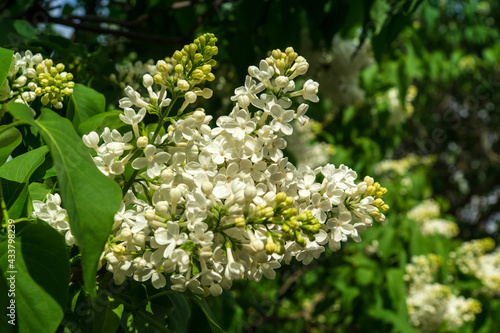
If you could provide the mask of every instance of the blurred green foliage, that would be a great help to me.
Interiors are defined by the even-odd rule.
[[[320,86],[321,103],[310,108],[310,116],[321,124],[318,139],[331,144],[335,150],[331,163],[349,165],[363,176],[376,174],[375,164],[385,159],[398,159],[413,153],[420,157],[434,155],[437,162],[431,167],[417,166],[402,174],[382,173],[377,180],[390,190],[385,201],[391,206],[385,225],[377,225],[363,234],[363,243],[346,245],[340,252],[326,254],[308,266],[297,263],[284,267],[275,279],[255,283],[241,282],[232,291],[207,301],[224,330],[236,332],[416,332],[409,322],[405,299],[405,267],[414,255],[436,253],[445,258],[464,240],[490,236],[498,242],[500,213],[496,193],[500,179],[500,112],[500,62],[500,6],[496,1],[338,0],[317,1],[283,0],[249,1],[94,1],[6,1],[0,5],[0,47],[39,52],[65,63],[77,82],[103,93],[109,110],[114,110],[122,92],[109,78],[117,65],[132,61],[164,58],[202,32],[214,32],[220,40],[218,60],[222,65],[214,72],[217,78],[212,87],[216,93],[210,101],[200,105],[210,113],[227,113],[229,95],[244,81],[247,66],[254,64],[272,49],[292,46],[299,52],[323,57],[330,52],[335,35],[355,41],[357,52],[367,45],[375,61],[359,73],[359,86],[364,92],[362,100],[354,105],[343,105],[333,98],[329,86]],[[430,197],[436,199],[447,214],[459,224],[461,232],[458,238],[450,240],[440,236],[424,237],[407,213],[413,206]],[[176,306],[174,314],[184,318],[172,326],[192,332],[209,332],[210,328],[201,309],[173,295],[163,298]],[[482,302],[483,312],[456,332],[500,332],[499,299],[475,295]],[[479,282],[463,277],[450,285],[465,295],[472,295]],[[130,299],[147,297],[148,290],[132,284],[123,293]],[[324,65],[311,69],[311,77],[324,71],[331,75],[337,74]],[[450,284],[446,278],[451,274],[444,265],[439,276],[441,284]],[[124,310],[110,304],[108,313]],[[160,309],[172,317],[172,306]],[[145,325],[140,331],[156,331]],[[20,154],[25,147],[20,147],[12,155]],[[71,298],[83,297],[76,290]]]

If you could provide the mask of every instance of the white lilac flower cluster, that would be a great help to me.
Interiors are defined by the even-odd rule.
[[[48,194],[46,197],[44,202],[37,200],[33,200],[33,208],[32,217],[41,219],[46,222],[51,226],[64,235],[66,243],[69,245],[75,244],[75,239],[71,232],[70,227],[68,220],[68,216],[66,210],[61,207],[61,199],[58,193],[53,194]]]
[[[197,88],[198,83],[214,80],[211,68],[215,63],[211,58],[217,51],[214,35],[205,34],[166,61],[158,61],[156,75],[145,74],[142,80],[149,96],[142,96],[130,86],[125,88],[126,97],[119,101],[125,113],[119,117],[133,129],[123,135],[113,129],[106,129],[100,134],[93,132],[83,137],[84,143],[95,150],[94,161],[103,173],[121,182],[125,196],[120,211],[116,214],[111,236],[102,257],[102,263],[113,275],[115,282],[119,284],[129,277],[142,282],[150,280],[155,288],[164,288],[169,277],[172,290],[216,295],[231,287],[233,279],[245,279],[259,281],[262,277],[273,278],[282,261],[289,263],[293,257],[307,265],[324,251],[324,243],[336,252],[349,237],[359,242],[361,233],[375,221],[382,222],[386,218],[379,208],[385,211],[389,208],[381,198],[388,191],[368,176],[356,184],[357,173],[347,167],[328,164],[314,169],[307,167],[295,168],[281,151],[288,145],[283,137],[293,135],[293,119],[306,124],[308,104],[302,103],[295,109],[290,98],[299,97],[312,102],[318,102],[318,84],[312,80],[306,80],[301,89],[296,89],[295,78],[307,72],[309,64],[290,47],[284,52],[276,50],[257,67],[251,65],[244,86],[237,88],[231,100],[236,102],[231,114],[217,119],[215,128],[210,126],[211,118],[201,108],[186,114],[185,109],[199,97],[210,98],[211,90]],[[147,112],[159,115],[161,120],[155,132],[147,133],[142,120]],[[127,179],[123,174],[128,163],[136,171]],[[177,99],[181,104],[175,115],[168,117]],[[160,135],[164,119],[171,122],[165,133]]]
[[[344,40],[337,34],[333,40],[331,49],[321,53],[312,53],[310,57],[315,59],[315,65],[314,72],[318,77],[318,81],[323,86],[328,88],[322,92],[331,98],[334,103],[346,106],[359,104],[363,102],[364,92],[359,86],[359,76],[360,72],[363,68],[371,65],[374,61],[371,50],[370,44],[366,42],[359,48],[359,42],[355,40]]]
[[[31,51],[27,50],[24,55],[15,52],[7,78],[0,89],[0,103],[4,103],[4,107],[11,99],[18,103],[22,103],[28,106],[39,96],[43,105],[51,105],[60,110],[63,106],[63,99],[73,93],[74,82],[72,82],[73,75],[64,71],[65,67],[62,63],[55,65],[51,59],[44,59],[40,53],[33,55]]]
[[[401,102],[400,93],[399,89],[396,87],[391,88],[385,93],[376,97],[376,102],[383,105],[383,108],[388,110],[391,115],[390,117],[389,124],[393,125],[396,124],[404,123],[407,119],[413,115],[414,111],[413,101],[414,101],[418,93],[418,88],[414,85],[410,85],[408,88],[404,97],[404,103]]]
[[[383,175],[394,174],[398,176],[403,176],[407,174],[409,170],[415,167],[420,166],[430,167],[435,163],[436,159],[436,155],[430,155],[422,157],[414,154],[410,154],[400,159],[391,159],[383,160],[374,166],[375,173],[378,175]]]
[[[414,256],[411,263],[406,265],[406,272],[405,279],[408,283],[407,296],[406,300],[410,323],[423,332],[434,332],[443,327],[448,330],[451,330],[463,326],[465,322],[473,321],[477,313],[481,312],[481,305],[477,300],[454,294],[449,286],[435,282],[434,276],[443,262],[442,258],[433,254],[426,255]]]
[[[451,257],[462,273],[474,275],[484,284],[484,290],[487,294],[500,295],[500,248],[496,248],[493,252],[489,252],[495,248],[495,242],[490,238],[475,240],[463,243],[455,252],[450,254]]]
[[[123,64],[116,64],[115,68],[118,74],[118,77],[115,73],[111,74],[109,78],[111,82],[117,85],[122,89],[130,85],[134,90],[139,90],[141,86],[140,82],[144,74],[155,75],[157,71],[156,66],[153,59],[149,59],[149,60],[145,62],[139,61],[134,62],[128,61]]]
[[[313,168],[326,164],[331,158],[335,150],[333,146],[325,142],[321,142],[317,141],[316,129],[321,130],[321,124],[311,119],[306,126],[301,126],[296,122],[292,123],[294,134],[287,139],[287,151],[293,155],[297,167],[309,166]]]
[[[458,235],[459,231],[458,225],[456,223],[439,217],[441,213],[439,205],[434,200],[430,199],[424,201],[410,210],[407,215],[411,219],[417,222],[419,229],[425,237],[437,234],[447,238],[452,238]]]

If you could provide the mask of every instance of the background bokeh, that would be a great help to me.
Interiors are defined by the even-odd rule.
[[[320,259],[305,266],[296,262],[283,267],[276,278],[255,283],[241,282],[234,289],[208,301],[224,329],[231,332],[401,332],[423,331],[500,332],[500,259],[487,267],[486,279],[466,271],[455,258],[464,242],[489,237],[498,243],[500,232],[500,111],[500,4],[496,1],[341,0],[309,1],[294,0],[176,1],[93,0],[19,1],[4,0],[0,5],[0,46],[20,51],[28,49],[65,63],[77,82],[88,85],[105,95],[109,110],[116,109],[125,84],[140,83],[148,61],[165,58],[203,32],[213,32],[219,39],[215,81],[207,85],[214,90],[214,97],[198,105],[214,115],[227,114],[232,107],[229,97],[244,81],[249,65],[255,64],[273,49],[291,46],[311,64],[307,77],[320,82],[320,102],[309,109],[310,125],[295,130],[300,133],[289,142],[288,157],[298,165],[345,164],[358,171],[359,176],[371,175],[389,190],[386,201],[391,208],[387,214],[387,223],[375,226],[363,234],[363,243],[349,244],[336,253],[327,250]],[[477,299],[483,309],[474,319],[453,327],[451,318],[426,327],[425,310],[412,308],[411,276],[407,267],[417,255],[439,254],[440,268],[426,273],[454,294]],[[425,229],[426,220],[407,212],[429,199],[440,208],[436,217],[454,223],[452,228]],[[210,329],[200,309],[192,307],[189,325],[192,332],[204,332]],[[422,315],[416,323],[412,315]]]

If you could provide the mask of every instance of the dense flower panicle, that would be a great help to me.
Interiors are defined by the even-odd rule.
[[[450,255],[460,271],[466,274],[470,274],[475,276],[484,284],[484,292],[489,294],[500,295],[500,248],[495,248],[495,242],[490,238],[484,238],[463,243],[457,250]]]
[[[454,329],[462,326],[466,322],[474,320],[477,313],[481,312],[481,304],[475,299],[454,295],[450,287],[436,282],[434,277],[443,262],[442,258],[433,254],[426,255],[414,256],[411,263],[406,265],[406,272],[405,279],[408,283],[407,296],[406,300],[410,323],[415,327],[424,332],[434,332],[440,327],[444,326],[448,329]]]
[[[118,74],[111,74],[109,78],[111,82],[118,85],[123,90],[126,86],[130,86],[136,90],[140,89],[142,77],[146,74],[152,75],[156,74],[156,67],[153,59],[149,59],[149,60],[143,63],[142,61],[137,61],[133,63],[129,61],[124,64],[116,64],[115,68]]]
[[[404,97],[404,104],[402,103],[400,98],[399,89],[395,87],[389,89],[386,94],[377,97],[376,99],[377,103],[387,105],[387,108],[391,115],[389,123],[392,124],[396,124],[403,123],[409,118],[413,115],[414,109],[413,102],[418,92],[418,88],[414,85],[410,85],[407,90],[406,94]]]
[[[262,276],[273,278],[282,261],[289,263],[292,257],[307,264],[322,254],[326,243],[334,252],[349,238],[359,242],[361,233],[372,224],[373,219],[382,223],[386,216],[381,212],[390,209],[382,198],[387,191],[370,177],[356,184],[357,173],[347,167],[328,164],[313,169],[306,166],[296,167],[282,154],[287,145],[285,138],[293,133],[292,121],[306,122],[307,103],[299,105],[298,111],[293,107],[291,98],[298,96],[313,102],[317,101],[318,84],[311,80],[305,82],[301,89],[296,89],[294,79],[307,72],[309,64],[291,48],[273,51],[269,57],[259,63],[259,67],[251,66],[244,87],[237,88],[232,99],[236,103],[231,113],[217,119],[215,128],[210,125],[211,118],[201,108],[189,113],[183,111],[199,97],[211,98],[211,90],[197,88],[198,83],[212,80],[211,67],[215,62],[210,58],[217,52],[214,35],[206,34],[173,55],[171,62],[159,61],[153,80],[145,73],[143,83],[150,96],[144,97],[131,87],[125,88],[126,96],[119,102],[125,111],[121,119],[133,129],[123,135],[113,129],[106,128],[102,134],[93,132],[83,137],[84,144],[95,150],[94,161],[104,174],[121,179],[126,165],[130,162],[139,179],[126,192],[122,207],[115,217],[115,223],[106,249],[102,255],[102,263],[113,275],[116,283],[121,283],[128,277],[141,281],[150,281],[155,288],[166,286],[166,277],[170,278],[173,290],[216,295],[231,287],[233,279],[261,280]],[[139,109],[166,117],[178,98],[182,104],[164,134],[144,132]],[[173,103],[158,102],[167,100],[168,93]]]
[[[424,236],[429,236],[437,234],[447,238],[452,238],[458,235],[459,231],[458,225],[455,222],[440,218],[441,212],[439,205],[431,199],[425,201],[414,207],[408,212],[407,216],[417,222],[418,227]]]
[[[436,156],[430,155],[423,157],[418,156],[413,154],[409,154],[409,155],[403,158],[395,160],[384,160],[374,165],[375,173],[379,175],[384,175],[393,173],[399,176],[403,176],[408,173],[408,171],[414,167],[421,165],[429,167],[433,165],[436,160]]]
[[[297,122],[292,123],[294,135],[287,138],[287,151],[291,152],[295,160],[297,167],[302,167],[307,165],[313,168],[326,164],[334,154],[335,150],[334,146],[324,142],[320,142],[314,139],[317,137],[316,133],[316,129],[321,130],[321,123],[311,120],[309,120],[308,126],[302,126]]]
[[[54,194],[48,194],[46,198],[45,202],[37,200],[33,200],[33,209],[32,216],[39,219],[43,220],[60,232],[65,236],[65,240],[68,245],[72,245],[75,244],[75,239],[71,232],[69,224],[66,210],[61,207],[61,199],[58,193]]]
[[[408,212],[407,216],[412,219],[416,221],[422,221],[440,217],[441,212],[439,206],[434,200],[430,199],[424,201],[420,204],[414,207]]]
[[[322,93],[331,98],[334,103],[346,106],[359,104],[363,102],[364,96],[364,92],[360,87],[359,79],[361,70],[365,67],[370,66],[374,61],[370,44],[367,41],[360,46],[358,40],[343,40],[338,34],[333,39],[331,49],[321,52],[312,52],[307,57],[313,60],[313,71],[318,77],[318,82],[325,88]],[[307,40],[303,43],[310,43]]]
[[[64,71],[65,67],[62,63],[55,65],[51,59],[44,59],[40,53],[33,55],[31,51],[27,50],[22,56],[19,52],[14,54],[10,69],[7,78],[0,89],[0,103],[5,103],[13,100],[17,103],[22,103],[28,106],[39,96],[43,105],[51,105],[58,109],[62,108],[64,98],[72,94],[74,85],[73,79],[73,75]]]

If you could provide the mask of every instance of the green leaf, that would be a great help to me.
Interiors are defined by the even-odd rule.
[[[33,173],[45,160],[45,156],[49,150],[47,146],[46,145],[18,156],[0,167],[0,177],[9,180],[20,183],[24,183],[28,181],[30,177]]]
[[[51,190],[41,183],[34,182],[28,185],[30,186],[28,187],[30,195],[32,199],[32,200],[36,200],[43,201],[50,192]]]
[[[28,205],[30,205],[29,199],[28,182],[30,177],[37,168],[44,162],[48,149],[45,145],[41,147],[18,156],[10,161],[0,166],[0,177],[2,180],[1,184],[6,200],[6,204],[10,218],[16,219],[28,215],[29,211]]]
[[[15,249],[15,260],[12,267],[8,260],[8,250],[12,248],[5,237],[0,243],[0,266],[2,273],[0,287],[10,286],[9,278],[15,275],[15,296],[7,298],[7,290],[0,290],[3,296],[1,303],[3,310],[7,306],[6,303],[11,299],[15,299],[16,313],[16,327],[20,333],[26,332],[51,333],[55,332],[64,315],[68,291],[70,272],[69,262],[63,238],[56,230],[46,225],[38,224],[27,224],[23,229],[18,223],[16,227]],[[4,314],[0,320],[3,327],[6,319]]]
[[[8,75],[13,57],[14,52],[15,51],[2,48],[0,48],[0,86],[1,88],[3,84]]]
[[[355,274],[356,280],[357,283],[362,286],[366,286],[370,284],[373,280],[374,272],[372,269],[361,267],[357,269]]]
[[[30,41],[38,39],[38,36],[37,32],[29,22],[25,20],[2,20],[0,23],[0,31],[2,32],[0,35],[0,45],[6,46],[8,47],[21,45],[26,44]]]
[[[93,89],[81,84],[76,84],[74,88],[68,108],[67,118],[71,120],[75,128],[78,128],[80,124],[95,115],[105,111],[105,97],[101,94]]]
[[[385,0],[375,0],[373,4],[370,9],[370,19],[372,23],[373,21],[374,26],[373,31],[374,29],[374,35],[377,35],[381,30],[390,12],[391,8],[390,4]]]
[[[211,310],[209,306],[204,298],[198,295],[192,294],[190,294],[189,297],[192,300],[199,306],[205,315],[213,332],[216,333],[224,333],[225,331],[220,327],[214,314]]]
[[[119,128],[127,125],[120,120],[119,115],[124,113],[118,110],[114,110],[97,114],[87,119],[81,123],[78,127],[78,131],[80,135],[88,134],[93,131],[101,132],[105,127],[109,127],[111,129],[119,129]]]
[[[20,144],[22,140],[22,136],[20,132],[15,128],[10,128],[0,133],[0,165],[4,164],[7,159],[14,149]]]
[[[42,114],[37,120],[33,120],[30,110],[24,104],[9,104],[9,110],[13,115],[35,127],[39,132],[49,147],[56,169],[63,205],[67,211],[72,232],[75,237],[82,255],[83,276],[86,289],[95,296],[95,288],[96,271],[98,260],[110,233],[114,215],[119,208],[121,201],[121,192],[118,185],[98,170],[87,151],[86,147],[71,125],[70,121],[47,109],[42,110]]]
[[[28,185],[25,183],[19,183],[3,179],[0,178],[3,194],[5,197],[5,201],[9,216],[10,219],[17,219],[28,215],[29,196]]]
[[[93,319],[93,326],[94,332],[107,332],[111,333],[116,332],[120,324],[121,319],[124,308],[124,305],[107,299],[104,304],[97,304],[94,306],[95,316]],[[99,299],[99,303],[102,303],[100,297]]]

